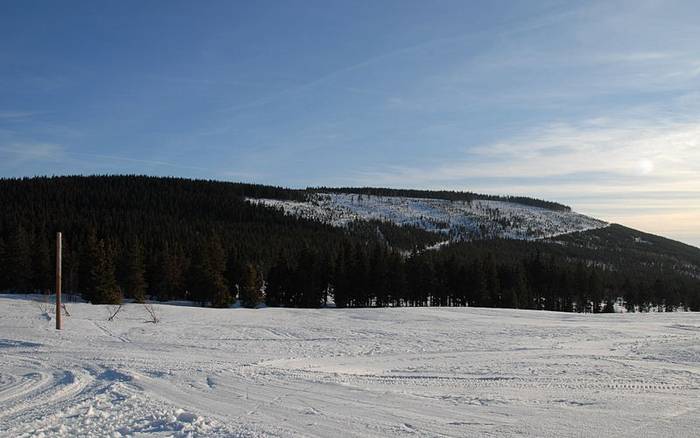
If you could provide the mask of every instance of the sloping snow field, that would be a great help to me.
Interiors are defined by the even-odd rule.
[[[350,222],[357,220],[377,220],[389,222],[399,225],[412,225],[431,231],[451,234],[451,238],[459,240],[474,237],[498,237],[516,239],[534,239],[550,237],[573,232],[590,230],[605,227],[607,223],[578,213],[554,211],[510,202],[478,200],[472,202],[417,198],[375,196],[351,194],[321,193],[310,196],[307,202],[267,199],[247,199],[251,202],[281,209],[288,214],[321,221],[336,226],[345,226]]]
[[[67,304],[72,316],[65,318],[65,330],[57,332],[51,319],[30,296],[0,296],[0,436],[201,436],[428,437],[503,436],[570,437],[577,436],[640,437],[646,436],[691,437],[700,432],[700,313],[585,315],[529,311],[468,308],[305,309],[208,309],[156,304],[161,323],[149,324],[143,306],[126,304],[116,320],[109,322],[107,305]]]

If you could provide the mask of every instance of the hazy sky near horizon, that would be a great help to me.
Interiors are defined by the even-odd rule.
[[[700,1],[686,1],[368,1],[130,1],[108,2],[3,1],[0,5],[0,177],[64,174],[131,173],[254,182],[297,187],[312,185],[352,185],[467,190],[487,193],[528,195],[563,202],[584,213],[700,246]]]

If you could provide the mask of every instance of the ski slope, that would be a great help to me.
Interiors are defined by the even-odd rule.
[[[607,223],[578,213],[556,211],[509,202],[484,200],[464,201],[453,201],[438,199],[374,196],[353,194],[321,193],[311,195],[306,202],[282,200],[249,198],[248,201],[280,209],[291,215],[317,220],[337,226],[345,226],[352,221],[361,220],[376,220],[389,222],[399,225],[412,225],[431,231],[447,234],[453,240],[464,240],[476,238],[540,239],[578,231],[583,231],[605,227]]]
[[[56,332],[51,316],[27,296],[0,296],[0,436],[118,436],[431,437],[497,436],[502,437],[641,437],[646,436],[691,437],[700,429],[700,313],[584,315],[530,311],[468,308],[304,309],[209,309],[156,304],[161,323],[149,324],[143,306],[126,304],[116,320],[108,323],[108,306],[67,304],[72,316],[65,318],[65,330]]]

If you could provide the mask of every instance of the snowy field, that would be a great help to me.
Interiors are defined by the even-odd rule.
[[[52,316],[27,297],[0,295],[0,436],[192,436],[439,437],[494,436],[573,437],[586,436],[629,437],[692,437],[700,432],[700,313],[586,315],[497,309],[404,308],[372,309],[209,309],[162,305],[155,306],[162,322],[151,325],[142,306],[127,304],[114,322],[107,322],[108,307],[69,303],[64,332],[54,331]]]
[[[351,194],[315,194],[306,202],[248,198],[249,202],[261,204],[281,209],[291,215],[317,220],[337,226],[345,226],[350,222],[357,220],[378,220],[401,225],[413,225],[427,230],[449,234],[452,239],[459,240],[474,237],[498,237],[516,239],[535,239],[551,237],[572,232],[583,231],[605,227],[608,223],[574,212],[561,212],[509,202],[481,200],[476,200],[471,202],[436,199],[374,196]]]

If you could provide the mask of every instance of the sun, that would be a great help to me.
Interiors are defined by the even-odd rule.
[[[655,166],[653,161],[649,159],[641,159],[637,164],[638,169],[639,171],[642,175],[646,175],[651,174],[654,170]]]

